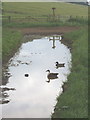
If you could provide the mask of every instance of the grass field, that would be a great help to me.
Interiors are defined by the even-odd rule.
[[[7,3],[3,3],[3,5],[2,5],[4,12],[5,10],[4,15],[17,16],[37,16],[35,17],[40,16],[46,16],[50,14],[52,14],[52,7],[55,7],[56,9],[55,11],[56,15],[67,15],[78,16],[82,16],[87,17],[88,13],[88,8],[87,6],[77,5],[68,3],[64,3],[52,2],[54,3],[50,2],[49,3],[45,2],[32,2],[26,3],[28,2],[24,3],[26,2],[5,2]]]
[[[57,102],[58,100],[56,107],[55,112],[52,116],[52,117],[57,118],[88,118],[88,33],[87,29],[83,30],[82,30],[75,32],[70,33],[65,35],[67,44],[68,44],[68,39],[71,43],[72,41],[72,66],[71,73],[68,77],[68,81],[69,82],[65,83],[66,89],[64,93],[65,94],[63,94],[57,98]],[[63,106],[67,106],[67,109],[64,109]]]
[[[31,2],[27,3],[23,2],[7,2],[2,4],[3,12],[3,26],[8,27],[35,27],[42,26],[46,27],[55,26],[74,25],[72,26],[78,25],[76,26],[83,24],[83,25],[87,23],[88,13],[88,8],[87,6],[79,5],[72,4],[68,3],[49,2],[50,3],[38,2]],[[55,23],[53,19],[53,15],[52,7],[55,7]],[[8,17],[8,16],[10,16],[10,21]],[[71,15],[71,19],[70,17]]]

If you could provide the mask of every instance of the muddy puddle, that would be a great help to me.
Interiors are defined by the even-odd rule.
[[[56,99],[63,91],[62,86],[67,79],[67,75],[70,73],[71,61],[71,55],[70,51],[67,46],[61,43],[61,41],[62,37],[58,35],[59,36],[54,35],[49,37],[44,37],[40,39],[34,39],[31,41],[22,44],[18,51],[14,56],[14,57],[10,59],[8,66],[7,73],[5,73],[5,75],[8,79],[8,83],[5,85],[1,86],[2,90],[2,100],[3,98],[2,107],[2,117],[5,118],[50,118],[51,114],[53,113],[54,107],[57,103]],[[50,73],[58,73],[58,78],[50,79],[50,82],[47,82],[48,80],[47,76],[48,72],[47,70],[50,70]],[[58,62],[62,65],[64,62],[64,66],[60,67],[56,67],[56,62]],[[29,40],[29,36],[25,36],[28,38]]]

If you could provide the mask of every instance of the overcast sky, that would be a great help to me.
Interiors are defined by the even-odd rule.
[[[88,0],[0,0],[4,2],[5,1],[5,2],[60,2],[60,1],[67,1],[67,2],[85,2],[88,1]],[[90,1],[90,0],[89,0]]]

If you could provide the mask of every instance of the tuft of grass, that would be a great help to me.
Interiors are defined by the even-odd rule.
[[[56,108],[53,114],[52,113],[52,118],[88,118],[88,32],[86,28],[85,30],[81,29],[83,30],[73,32],[65,35],[68,44],[68,41],[72,41],[72,59],[72,66],[71,73],[68,77],[68,82],[66,84],[66,89],[64,93],[57,98],[57,103],[55,107]],[[63,109],[63,106],[68,106],[68,108],[67,109]]]

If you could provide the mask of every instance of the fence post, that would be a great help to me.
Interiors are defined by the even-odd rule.
[[[53,7],[52,9],[53,11],[53,22],[55,22],[55,9],[57,9]]]
[[[8,20],[10,24],[11,21],[11,16],[8,16]]]
[[[70,16],[70,19],[72,19],[72,16]]]
[[[61,15],[59,15],[58,18],[59,22],[61,18]]]
[[[83,15],[82,18],[83,20]]]
[[[50,15],[48,15],[47,18],[47,22],[50,21]]]

